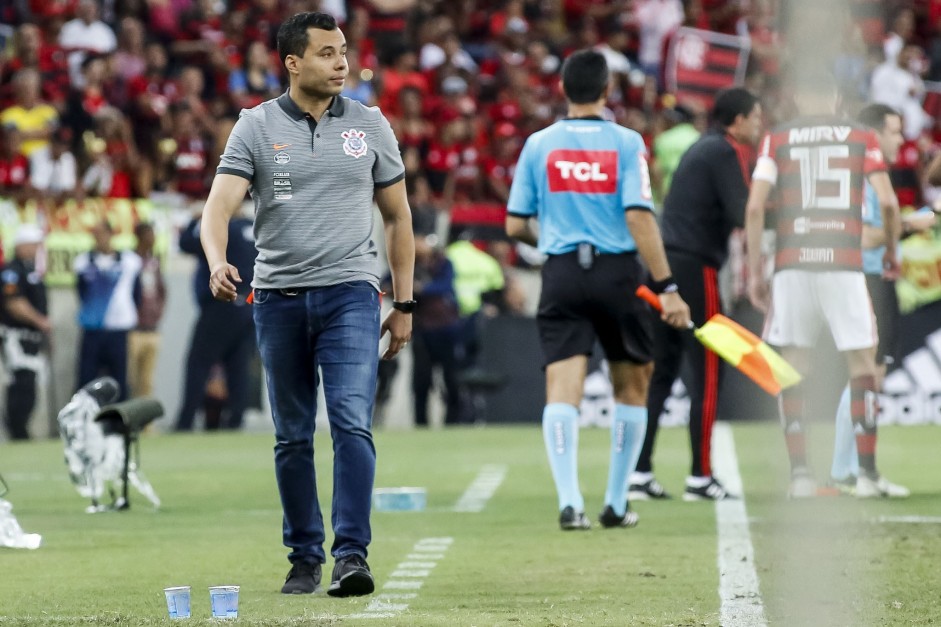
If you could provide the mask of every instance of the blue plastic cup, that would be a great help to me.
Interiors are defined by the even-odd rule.
[[[172,619],[183,619],[190,618],[191,614],[190,601],[190,586],[180,586],[176,587],[164,588],[169,616]]]
[[[423,511],[426,506],[427,496],[426,489],[421,487],[399,487],[395,488],[376,488],[373,493],[373,508],[377,511]]]
[[[226,585],[224,586],[213,586],[209,587],[212,617],[218,619],[233,619],[238,618],[239,586]]]

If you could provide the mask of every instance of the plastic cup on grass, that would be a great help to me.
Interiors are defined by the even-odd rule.
[[[190,586],[178,586],[164,589],[167,603],[168,614],[171,619],[179,619],[190,618],[191,614],[190,601]]]
[[[213,586],[209,587],[212,617],[218,619],[233,619],[238,617],[239,590],[240,586],[224,585],[222,586]]]
[[[427,496],[426,489],[422,487],[399,487],[395,488],[375,488],[373,494],[373,508],[377,511],[423,511],[426,506]]]

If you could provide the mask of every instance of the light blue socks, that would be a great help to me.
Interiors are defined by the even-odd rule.
[[[605,505],[610,505],[617,516],[624,516],[626,512],[626,497],[630,473],[635,469],[645,437],[648,411],[646,407],[616,404],[611,427],[611,450],[608,480],[605,498]]]
[[[851,417],[850,404],[850,394],[849,385],[844,390],[836,414],[834,448],[831,475],[833,479],[843,480],[853,476],[858,476],[859,466],[854,427]]]
[[[584,501],[578,485],[577,455],[578,443],[578,409],[572,405],[561,403],[546,404],[543,414],[543,433],[550,465],[558,494],[560,511],[571,505],[577,512],[584,512]]]

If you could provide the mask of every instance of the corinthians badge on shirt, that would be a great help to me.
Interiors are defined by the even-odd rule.
[[[273,178],[272,183],[274,195],[274,199],[279,200],[290,200],[293,195],[292,184],[289,172],[277,172],[273,172]]]
[[[365,133],[351,128],[350,130],[342,132],[340,136],[344,138],[343,149],[346,154],[358,159],[367,153],[368,146],[365,140]]]

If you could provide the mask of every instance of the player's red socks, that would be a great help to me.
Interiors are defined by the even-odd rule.
[[[855,427],[860,469],[865,470],[872,478],[877,476],[875,457],[877,434],[877,422],[878,406],[876,381],[875,377],[867,375],[850,378],[851,410],[851,416]]]

